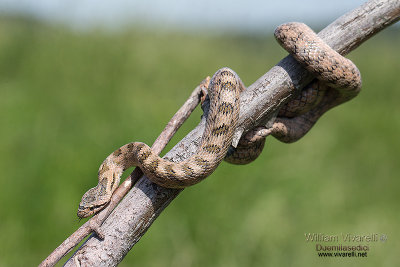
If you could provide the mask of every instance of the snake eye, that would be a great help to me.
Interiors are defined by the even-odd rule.
[[[94,209],[93,205],[92,207],[89,208],[92,212]]]

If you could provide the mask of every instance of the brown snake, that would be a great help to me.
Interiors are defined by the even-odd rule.
[[[294,142],[306,134],[323,113],[331,108],[356,96],[361,87],[361,78],[357,67],[349,60],[341,56],[327,45],[309,28],[305,25],[300,23],[287,23],[278,27],[275,32],[275,36],[280,44],[289,52],[308,70],[323,82],[314,81],[301,92],[299,96],[286,104],[280,111],[272,127],[268,128],[261,126],[250,131],[242,137],[236,149],[230,148],[239,113],[240,92],[245,88],[236,73],[228,68],[222,68],[215,73],[210,82],[208,89],[208,93],[210,100],[210,107],[201,143],[196,154],[182,162],[175,163],[161,158],[153,152],[149,146],[140,142],[133,142],[123,146],[108,156],[100,166],[98,176],[99,181],[97,186],[88,190],[83,196],[79,206],[77,215],[81,218],[87,217],[96,213],[108,204],[114,191],[119,185],[120,177],[125,170],[132,166],[138,166],[153,183],[170,188],[181,188],[196,184],[212,173],[223,159],[229,162],[237,164],[243,164],[253,161],[262,151],[266,136],[271,134],[280,140],[286,142]]]

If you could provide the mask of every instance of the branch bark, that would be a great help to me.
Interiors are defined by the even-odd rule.
[[[182,190],[163,188],[152,183],[146,177],[142,177],[111,214],[101,227],[105,235],[105,240],[100,240],[93,234],[70,259],[66,262],[66,266],[82,265],[87,266],[116,266],[140,239],[162,211]],[[273,120],[277,110],[311,80],[312,76],[295,61],[292,57],[288,56],[282,60],[243,92],[241,96],[240,117],[234,140],[236,144],[242,134],[258,125],[265,125]],[[319,36],[338,52],[344,55],[357,47],[363,42],[381,30],[394,23],[400,19],[400,0],[371,0],[360,7],[344,15],[332,23],[319,33]],[[205,119],[203,118],[197,127],[175,146],[165,157],[172,161],[181,161],[193,154],[197,149],[204,129]]]

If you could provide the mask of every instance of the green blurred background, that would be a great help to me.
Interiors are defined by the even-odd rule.
[[[38,264],[80,225],[76,217],[77,206],[83,193],[97,183],[97,169],[104,158],[121,145],[133,141],[153,142],[170,118],[201,80],[223,66],[228,66],[235,70],[248,86],[286,55],[271,36],[230,34],[221,36],[135,28],[113,32],[99,30],[75,31],[63,26],[53,26],[30,19],[4,16],[0,20],[0,170],[0,266],[30,266]],[[141,240],[124,259],[120,266],[338,266],[400,266],[400,238],[398,205],[399,201],[400,111],[400,77],[399,28],[393,27],[374,37],[349,55],[362,72],[363,90],[356,99],[327,113],[304,139],[288,146],[269,137],[264,152],[256,162],[246,166],[235,166],[223,163],[213,175],[200,184],[186,190],[168,206]],[[371,243],[367,258],[318,258],[314,243],[305,242],[304,233],[387,234],[388,241]],[[197,110],[174,138],[173,143],[179,140],[198,123],[201,111]]]

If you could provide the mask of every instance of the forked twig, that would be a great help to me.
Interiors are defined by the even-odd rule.
[[[140,168],[135,168],[132,172],[120,185],[113,194],[110,203],[100,212],[92,217],[72,234],[46,258],[39,266],[53,266],[76,246],[95,229],[98,229],[107,218],[122,199],[124,197],[143,174]],[[175,114],[167,124],[164,129],[152,145],[152,150],[159,155],[180,127],[186,120],[197,106],[201,100],[204,100],[210,78],[211,77],[206,77],[193,91],[189,97],[179,110]]]

